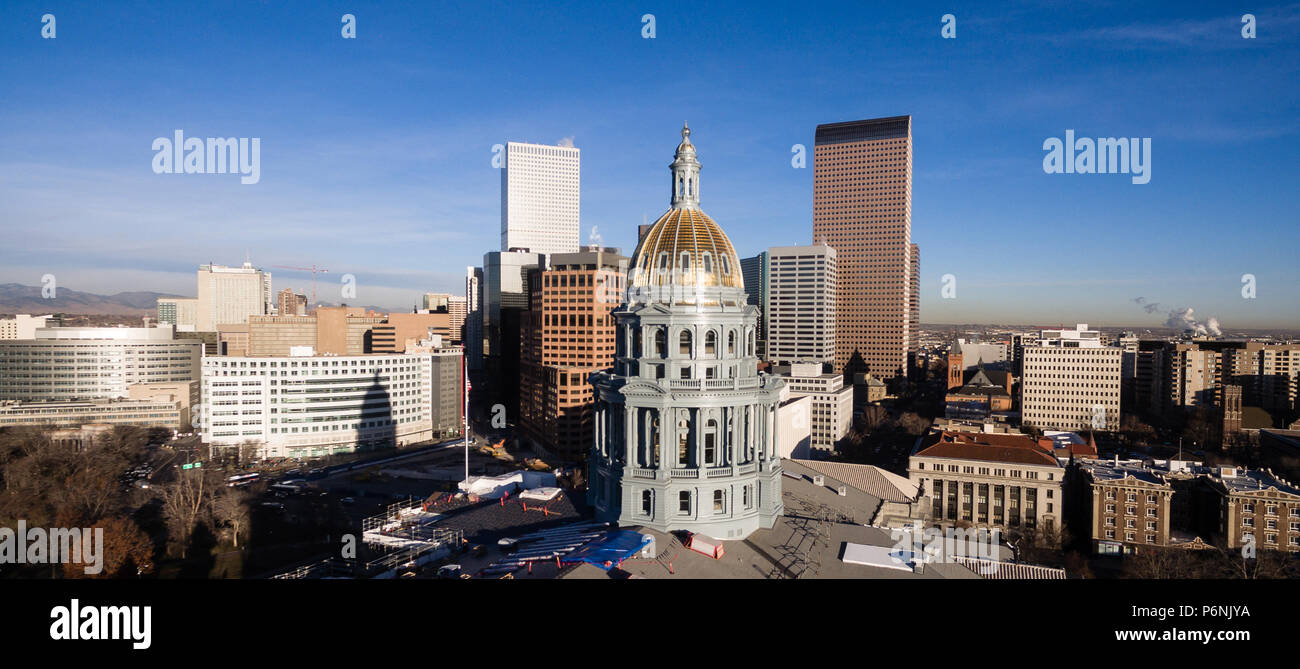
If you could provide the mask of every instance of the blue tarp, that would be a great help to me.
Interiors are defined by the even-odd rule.
[[[562,558],[566,562],[586,562],[605,570],[618,565],[623,560],[637,555],[643,547],[651,543],[652,538],[630,530],[609,531],[604,538],[590,543]]]

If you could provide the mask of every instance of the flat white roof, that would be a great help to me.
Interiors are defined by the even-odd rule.
[[[901,551],[892,547],[867,545],[846,542],[842,559],[844,563],[891,569],[910,572],[914,571],[913,565],[914,557],[910,551]]]

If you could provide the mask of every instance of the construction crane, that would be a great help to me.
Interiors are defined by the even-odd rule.
[[[312,296],[311,307],[314,309],[317,303],[316,282],[316,277],[317,273],[327,273],[328,269],[320,268],[314,264],[310,267],[284,266],[274,265],[273,268],[303,271],[310,271],[312,274]]]

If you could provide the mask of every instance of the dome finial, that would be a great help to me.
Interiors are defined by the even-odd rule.
[[[699,176],[700,164],[696,156],[696,150],[690,140],[691,131],[685,120],[681,132],[682,140],[677,149],[674,162],[670,165],[673,175],[673,188],[671,202],[673,208],[699,209]]]

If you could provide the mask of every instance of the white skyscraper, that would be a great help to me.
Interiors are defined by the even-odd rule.
[[[768,340],[768,359],[779,364],[799,362],[834,362],[836,349],[836,317],[837,271],[835,248],[824,245],[773,247],[769,251],[767,334]]]
[[[1121,422],[1121,387],[1122,349],[1102,345],[1099,331],[1088,329],[1087,324],[1079,324],[1076,329],[1043,330],[1037,344],[1023,347],[1022,424],[1044,429],[1073,430],[1118,430]]]
[[[579,148],[508,142],[502,173],[501,204],[501,250],[526,249],[534,253],[571,253],[579,251],[580,189],[580,152]]]
[[[210,264],[201,265],[197,273],[198,312],[195,326],[198,331],[215,331],[218,325],[241,324],[247,323],[249,315],[264,315],[273,313],[274,298],[271,291],[271,274],[255,268],[250,263],[246,262],[239,268]]]

